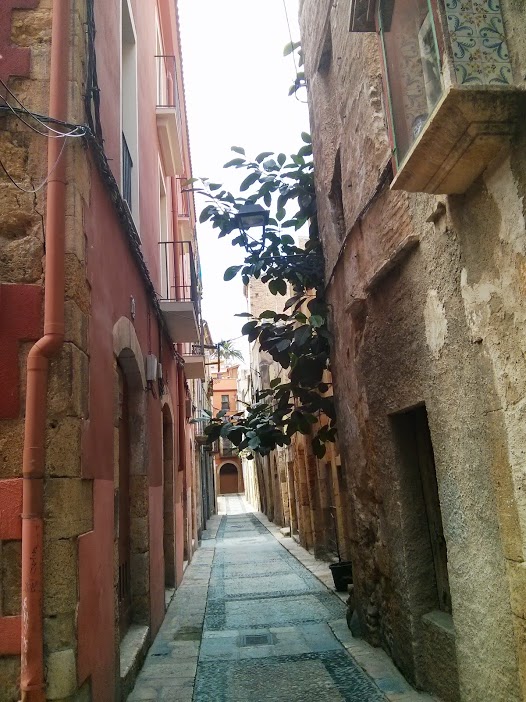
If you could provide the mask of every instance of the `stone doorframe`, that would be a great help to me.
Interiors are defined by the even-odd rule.
[[[119,433],[118,429],[122,400],[119,390],[117,366],[119,366],[127,381],[129,392],[130,451],[130,560],[132,623],[146,626],[150,625],[150,602],[149,579],[150,566],[149,539],[149,498],[148,445],[146,425],[146,383],[144,359],[136,332],[130,320],[122,316],[113,327],[114,377],[114,459],[115,511],[118,507],[119,451]],[[118,512],[115,516],[115,543],[118,544]],[[116,634],[118,638],[119,624],[117,620],[116,625]]]

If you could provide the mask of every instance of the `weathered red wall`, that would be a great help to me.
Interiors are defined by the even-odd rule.
[[[174,358],[165,339],[159,351],[159,332],[155,316],[111,203],[93,165],[91,171],[91,202],[85,216],[88,258],[87,267],[91,291],[89,398],[89,413],[83,436],[82,477],[94,479],[94,531],[79,537],[79,595],[78,636],[79,683],[91,676],[92,696],[99,702],[113,701],[115,676],[114,547],[114,477],[113,454],[114,430],[114,363],[112,329],[120,317],[131,319],[130,297],[135,299],[135,317],[133,323],[144,357],[151,352],[163,359],[163,369],[174,412],[174,437],[177,438],[177,383]],[[140,170],[148,176],[140,179],[140,229],[142,250],[154,282],[159,274],[159,221],[159,185],[155,175],[158,169],[158,148],[155,112],[155,25],[151,4],[133,0],[132,5],[138,38],[138,75],[140,154]],[[148,394],[146,416],[148,451],[150,566],[150,620],[152,637],[157,631],[164,616],[163,499],[162,468],[162,427],[161,400]],[[102,125],[106,151],[118,181],[119,174],[121,131],[116,96],[120,94],[120,67],[119,44],[120,3],[98,0],[96,4],[98,81],[100,89]],[[182,504],[176,503],[177,583],[182,575]],[[175,440],[173,465],[178,466],[178,446]]]
[[[37,285],[15,284],[2,284],[0,290],[0,419],[8,419],[20,417],[20,382],[19,359],[19,343],[25,341],[33,341],[39,338],[41,329],[42,289]]]

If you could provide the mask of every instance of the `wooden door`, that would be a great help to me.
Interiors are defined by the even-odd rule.
[[[226,464],[220,468],[220,494],[233,494],[238,493],[238,468],[232,464]]]
[[[415,432],[422,488],[428,525],[436,579],[439,603],[439,608],[443,611],[451,613],[451,599],[447,566],[447,551],[446,542],[444,537],[433,450],[426,412],[425,408],[419,408],[415,413]]]
[[[121,415],[119,423],[119,538],[118,542],[119,560],[118,582],[119,626],[121,639],[129,628],[131,621],[131,589],[130,566],[130,439],[129,416],[129,394],[125,376],[119,368],[122,401],[121,408]]]

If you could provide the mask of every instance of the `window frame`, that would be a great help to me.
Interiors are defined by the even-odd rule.
[[[388,107],[387,111],[388,135],[394,167],[396,172],[402,168],[407,157],[411,152],[416,139],[409,146],[402,159],[398,158],[399,151],[397,141],[393,108],[391,85],[389,74],[387,56],[384,37],[385,32],[382,21],[381,8],[383,0],[377,0],[374,15],[376,30],[380,47],[381,66],[382,70],[384,95]],[[438,64],[439,71],[442,78],[442,96],[444,93],[443,73],[444,65],[442,57],[443,42],[439,41],[437,30],[437,13],[436,0],[425,0],[428,7],[431,23],[433,37]],[[422,131],[432,118],[433,111],[431,112],[423,126]]]

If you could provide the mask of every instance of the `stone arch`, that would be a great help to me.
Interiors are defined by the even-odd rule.
[[[119,626],[121,638],[126,632],[127,625],[132,624],[148,625],[150,620],[149,564],[149,496],[148,453],[146,423],[146,384],[144,359],[135,330],[129,319],[121,317],[113,327],[113,346],[115,361],[116,397],[117,395],[115,425],[119,429],[115,455],[115,479],[116,503],[119,507],[116,517],[116,528],[117,594],[119,602]],[[124,608],[120,606],[125,596],[129,599],[128,621],[123,623],[120,619],[124,613]],[[120,532],[123,528],[128,530],[127,538]],[[126,556],[129,562],[125,566]]]
[[[241,493],[244,491],[242,474],[240,466],[235,461],[223,461],[218,467],[218,494],[230,494]]]
[[[163,429],[162,434],[163,448],[163,544],[165,583],[165,588],[175,588],[176,582],[175,539],[175,488],[174,461],[174,430],[173,413],[171,409],[171,402],[165,401],[162,406],[162,417]]]

